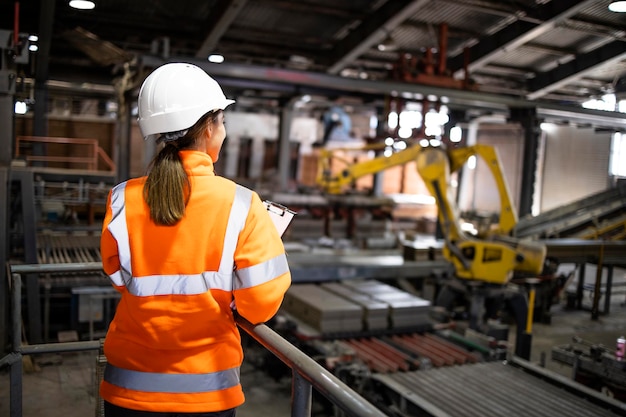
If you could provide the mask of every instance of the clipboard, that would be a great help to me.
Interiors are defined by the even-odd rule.
[[[282,236],[285,231],[296,213],[284,206],[265,199],[264,203],[269,214],[280,236]]]

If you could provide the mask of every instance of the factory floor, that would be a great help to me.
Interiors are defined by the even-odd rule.
[[[26,369],[23,378],[23,417],[83,417],[96,415],[96,360],[95,353],[65,353],[65,354],[36,357],[35,369]],[[561,305],[552,306],[552,324],[535,323],[533,327],[531,362],[539,364],[544,354],[546,368],[562,375],[571,376],[571,368],[550,360],[551,347],[570,343],[573,336],[578,336],[589,343],[602,344],[614,350],[616,338],[626,333],[626,310],[625,295],[613,295],[609,314],[600,316],[598,320],[592,320],[591,313],[586,310],[570,310]],[[261,357],[257,346],[246,353],[246,360],[242,369],[241,377],[248,402],[237,411],[237,417],[273,417],[290,416],[291,381],[289,376],[276,380],[260,369]],[[0,373],[0,416],[9,416],[9,373],[3,369]],[[510,339],[510,352],[514,351],[514,340]],[[313,416],[326,415],[314,411]],[[24,365],[31,365],[28,360]],[[511,334],[516,333],[511,329]]]

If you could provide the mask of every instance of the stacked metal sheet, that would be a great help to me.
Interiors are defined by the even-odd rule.
[[[310,284],[295,284],[288,290],[282,307],[283,311],[320,333],[345,333],[369,331],[412,329],[429,325],[431,302],[379,281],[359,280],[338,283]]]
[[[431,308],[431,302],[416,296],[393,286],[374,280],[367,281],[347,281],[342,284],[352,289],[357,293],[364,294],[374,300],[387,304],[389,309],[389,321],[391,329],[399,329],[425,325],[431,322],[429,316]]]
[[[386,330],[389,326],[389,309],[388,304],[374,299],[366,294],[355,292],[353,288],[344,285],[339,283],[325,283],[320,286],[326,290],[342,297],[362,307],[363,309],[363,326],[364,330]]]
[[[285,311],[317,331],[324,333],[359,332],[363,330],[363,307],[324,289],[314,284],[299,284],[291,286],[286,294],[282,306]]]

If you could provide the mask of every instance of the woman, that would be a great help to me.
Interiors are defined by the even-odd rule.
[[[138,96],[139,126],[145,139],[155,139],[164,146],[154,159],[148,176],[129,180],[114,187],[109,196],[101,240],[103,268],[122,297],[104,343],[107,365],[100,389],[106,416],[172,416],[181,413],[191,416],[235,416],[235,408],[245,401],[239,378],[239,369],[243,359],[239,332],[234,320],[233,309],[252,323],[266,322],[277,312],[291,279],[282,241],[258,195],[254,192],[214,174],[213,167],[225,138],[224,109],[235,101],[227,99],[218,83],[198,67],[183,62],[160,66],[145,79]]]

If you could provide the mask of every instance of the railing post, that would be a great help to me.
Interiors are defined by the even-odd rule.
[[[311,417],[312,395],[312,385],[302,377],[296,368],[292,368],[292,385],[291,414],[292,417]]]
[[[20,352],[21,344],[21,294],[22,284],[21,275],[17,273],[12,273],[12,287],[11,291],[12,297],[12,349],[17,355],[16,359],[10,365],[10,417],[22,417],[22,385],[23,357]]]
[[[12,309],[12,351],[18,352],[21,345],[21,290],[22,286],[21,275],[13,272],[12,277]]]
[[[23,370],[22,367],[23,362],[22,361],[23,357],[18,351],[16,360],[10,365],[10,417],[22,417],[23,413],[22,406],[22,374]]]

